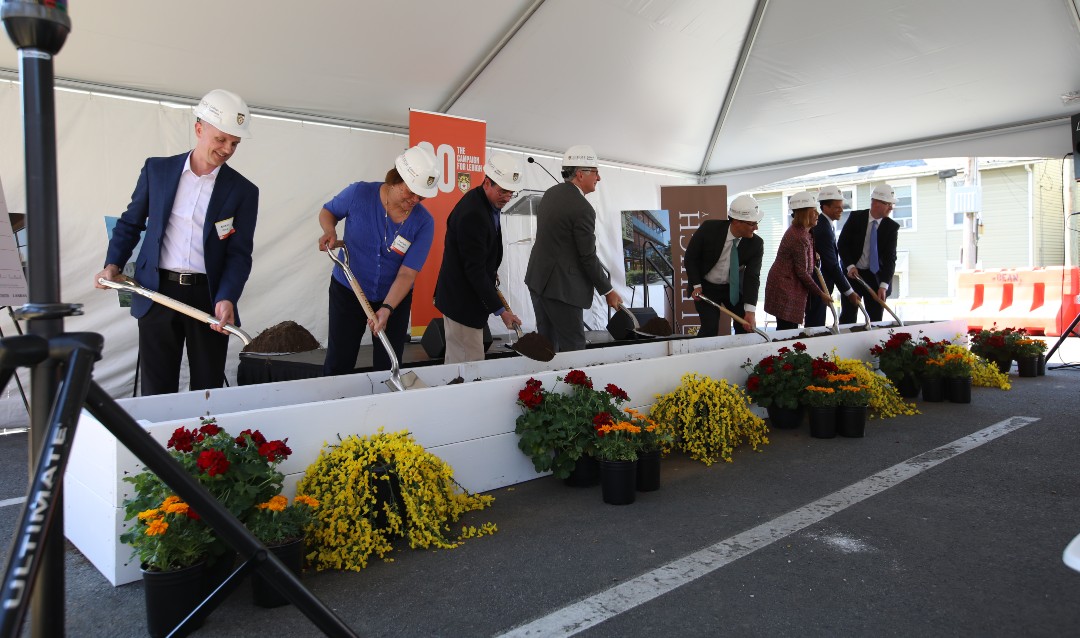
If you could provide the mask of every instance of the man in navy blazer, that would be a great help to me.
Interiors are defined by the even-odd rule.
[[[484,167],[485,177],[481,185],[472,189],[461,198],[448,217],[442,262],[435,290],[435,307],[443,313],[446,345],[444,363],[458,363],[484,359],[483,330],[491,314],[498,315],[508,329],[521,323],[517,315],[504,308],[496,286],[498,269],[504,256],[500,220],[501,210],[524,184],[521,161],[506,153],[491,153]]]
[[[887,299],[897,256],[896,250],[899,224],[889,217],[896,200],[894,188],[887,184],[882,184],[874,188],[871,197],[871,208],[853,211],[842,229],[838,241],[838,252],[848,277],[853,279],[857,275],[873,289],[877,290],[877,297],[882,303]],[[880,321],[884,312],[882,305],[870,297],[868,292],[860,286],[854,289],[861,298],[872,321]],[[842,297],[842,311],[839,319],[840,323],[854,323],[857,319],[857,305]]]
[[[833,223],[841,218],[844,206],[843,193],[835,186],[822,187],[818,194],[818,199],[820,210],[817,223],[811,231],[814,243],[814,248],[820,260],[820,271],[825,281],[827,292],[831,295],[835,287],[841,291],[841,296],[847,298],[853,304],[857,303],[857,297],[840,263]],[[810,295],[806,315],[805,327],[819,327],[825,325],[827,311],[825,302],[816,295]]]
[[[258,208],[258,187],[226,165],[243,137],[249,136],[250,109],[238,95],[219,89],[209,92],[194,110],[196,146],[191,152],[171,157],[147,159],[141,172],[130,203],[115,225],[105,261],[105,269],[95,276],[95,287],[104,288],[97,279],[117,280],[145,230],[145,237],[135,265],[134,278],[140,285],[211,314],[223,324],[240,325],[236,305],[251,271],[253,242]],[[141,296],[132,295],[131,314],[138,319],[143,396],[179,391],[179,370],[186,341],[192,390],[222,387],[229,337],[220,326],[209,326]]]

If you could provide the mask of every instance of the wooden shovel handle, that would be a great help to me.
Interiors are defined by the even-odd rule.
[[[724,306],[701,294],[699,298],[720,310],[722,312],[748,329],[753,329],[750,323],[741,317],[732,312]]]

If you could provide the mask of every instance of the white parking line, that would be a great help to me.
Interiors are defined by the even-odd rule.
[[[680,587],[862,501],[961,454],[1039,420],[1027,417],[1012,417],[970,435],[911,458],[791,512],[604,591],[505,633],[503,637],[549,636],[571,636]]]
[[[26,502],[26,497],[17,497],[8,499],[0,500],[0,507],[3,507],[15,505],[20,505]]]

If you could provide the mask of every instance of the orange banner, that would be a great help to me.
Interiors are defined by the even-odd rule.
[[[435,219],[434,237],[428,257],[415,282],[411,314],[412,336],[422,335],[431,320],[441,316],[434,306],[434,291],[443,256],[446,221],[453,208],[465,193],[482,183],[486,144],[486,125],[484,121],[410,109],[410,146],[423,145],[433,152],[441,165],[442,178],[439,184],[440,194],[422,202]]]

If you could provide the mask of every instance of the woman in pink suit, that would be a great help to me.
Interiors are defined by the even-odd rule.
[[[808,295],[816,295],[831,304],[833,299],[819,287],[814,278],[814,263],[813,240],[810,230],[816,224],[818,215],[816,197],[811,193],[804,191],[791,197],[790,206],[793,213],[792,223],[781,239],[776,258],[768,274],[765,291],[764,310],[777,317],[777,329],[792,329],[804,322]]]

